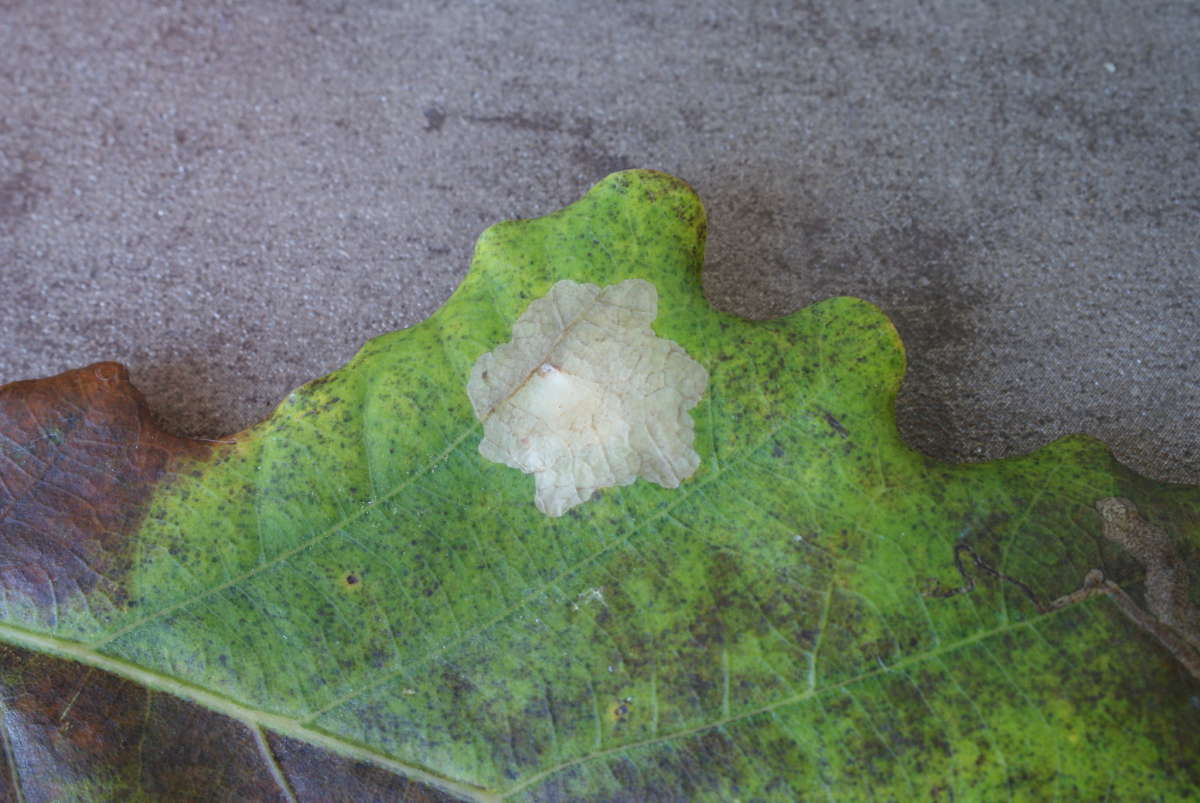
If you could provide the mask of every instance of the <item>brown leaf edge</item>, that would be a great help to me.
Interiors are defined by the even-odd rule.
[[[3,707],[3,762],[0,766],[0,799],[34,801],[72,800],[271,801],[451,801],[441,792],[366,763],[331,754],[319,748],[224,716],[169,694],[155,692],[111,674],[72,662],[0,645],[0,703]]]
[[[0,645],[0,748],[0,800],[149,800],[360,801],[368,800],[449,801],[445,793],[370,764],[330,752],[73,661]],[[218,443],[173,436],[159,427],[123,365],[103,361],[43,379],[21,381],[0,386],[0,585],[5,605],[23,604],[52,626],[60,603],[72,595],[100,595],[117,607],[126,603],[125,577],[131,565],[126,534],[137,529],[155,487],[213,457]]]
[[[102,362],[44,379],[22,381],[0,386],[0,577],[6,604],[28,604],[44,613],[48,625],[53,626],[59,602],[75,594],[103,595],[110,604],[122,606],[128,597],[123,581],[130,567],[126,534],[138,526],[153,488],[170,476],[210,457],[214,444],[175,437],[157,427],[140,393],[130,384],[126,368],[118,363]]]

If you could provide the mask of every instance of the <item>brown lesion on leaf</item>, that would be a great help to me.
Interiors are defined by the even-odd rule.
[[[284,801],[283,783],[296,799],[307,801],[366,800],[447,803],[458,798],[379,767],[334,754],[313,745],[258,729],[171,695],[153,693],[131,681],[68,661],[0,644],[0,687],[6,739],[0,739],[8,753],[0,763],[16,769],[15,776],[0,777],[0,801],[67,799],[63,790],[89,789],[89,799],[134,800],[222,799],[256,801]]]
[[[1129,552],[1145,569],[1145,608],[1141,607],[1123,588],[1105,576],[1101,569],[1095,568],[1087,572],[1079,589],[1047,603],[1043,602],[1028,585],[995,569],[964,543],[956,544],[954,551],[955,565],[964,584],[950,589],[936,585],[924,591],[926,596],[943,598],[971,592],[975,586],[975,577],[964,567],[963,556],[968,556],[976,570],[1017,587],[1041,614],[1049,613],[1099,595],[1109,596],[1123,614],[1141,630],[1155,638],[1196,678],[1200,681],[1200,610],[1191,600],[1189,592],[1191,581],[1186,565],[1166,531],[1145,519],[1130,500],[1122,497],[1107,497],[1096,501],[1095,507],[1101,518],[1104,538]]]
[[[167,478],[212,455],[213,444],[176,437],[158,427],[140,392],[130,383],[127,368],[115,362],[102,362],[42,379],[21,381],[0,386],[0,588],[9,599],[22,599],[49,611],[75,593],[103,593],[117,606],[125,602],[123,579],[130,565],[128,535],[140,525],[153,490]]]
[[[1186,566],[1167,533],[1144,518],[1130,500],[1120,497],[1109,497],[1098,500],[1095,505],[1103,520],[1103,537],[1127,550],[1145,569],[1145,601],[1148,611],[1143,611],[1123,590],[1107,579],[1095,578],[1100,593],[1107,593],[1125,615],[1141,628],[1157,638],[1196,678],[1200,680],[1200,611],[1191,601],[1189,591],[1191,580]]]

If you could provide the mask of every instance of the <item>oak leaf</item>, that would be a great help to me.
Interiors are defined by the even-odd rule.
[[[120,367],[106,363],[0,390],[0,639],[15,648],[2,653],[8,790],[24,799],[448,797],[533,800],[887,798],[1194,798],[1200,794],[1200,681],[1190,672],[1200,489],[1153,483],[1121,467],[1097,441],[1066,437],[1026,457],[973,465],[942,465],[903,445],[891,414],[905,359],[894,328],[875,306],[850,298],[828,299],[780,320],[750,323],[711,309],[699,288],[706,218],[697,197],[678,179],[634,170],[609,176],[571,207],[541,219],[497,224],[481,236],[470,275],[428,322],[370,341],[345,368],[297,389],[263,422],[218,444],[176,439],[157,428]],[[521,313],[564,280],[600,288],[648,282],[658,298],[651,331],[693,359],[709,378],[699,402],[679,401],[697,458],[667,482],[574,482],[581,503],[552,518],[529,504],[536,480],[479,454],[485,431],[466,388],[478,358],[509,340]]]

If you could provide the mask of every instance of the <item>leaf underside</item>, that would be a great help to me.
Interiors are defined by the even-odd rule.
[[[546,218],[497,224],[480,237],[470,274],[440,311],[420,325],[371,340],[345,368],[297,389],[263,422],[218,444],[179,440],[159,431],[119,366],[110,363],[0,388],[0,639],[22,649],[2,652],[7,784],[25,799],[154,799],[205,783],[210,797],[235,799],[464,798],[564,799],[1046,797],[1073,799],[1200,796],[1200,685],[1185,661],[1195,625],[1163,614],[1198,602],[1187,573],[1200,546],[1200,489],[1154,483],[1119,466],[1099,442],[1066,437],[1026,457],[958,467],[929,460],[900,442],[891,411],[905,361],[895,330],[877,308],[853,298],[828,299],[777,321],[748,322],[712,310],[699,288],[706,220],[699,200],[683,182],[648,170],[613,174],[576,203]],[[674,490],[644,481],[604,490],[555,519],[533,507],[533,478],[484,459],[466,384],[476,358],[506,341],[526,306],[562,279],[604,286],[641,278],[658,291],[657,336],[676,342],[710,374],[706,394],[691,412],[700,469]],[[1126,500],[1175,571],[1166,590],[1145,558],[1114,542],[1095,506],[1114,497]]]

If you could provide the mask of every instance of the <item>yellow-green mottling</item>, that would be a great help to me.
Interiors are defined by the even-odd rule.
[[[443,308],[421,325],[371,340],[345,368],[299,389],[198,473],[160,489],[139,532],[127,600],[65,599],[54,616],[8,607],[0,637],[100,666],[322,746],[365,757],[468,796],[542,800],[633,799],[1196,799],[1200,792],[1200,685],[1102,596],[1041,616],[1016,585],[981,575],[972,593],[936,598],[927,589],[958,585],[952,550],[959,541],[1046,600],[1073,591],[1096,566],[1137,594],[1138,564],[1101,540],[1097,498],[1127,497],[1192,556],[1200,542],[1200,492],[1144,481],[1116,464],[1102,445],[1084,438],[1063,439],[1025,458],[968,466],[942,466],[906,448],[896,433],[891,409],[905,361],[896,331],[876,307],[850,297],[827,300],[779,320],[749,323],[711,309],[699,286],[706,217],[689,187],[661,173],[616,173],[556,215],[493,226],[479,240],[471,271]],[[529,477],[480,457],[481,432],[464,389],[475,358],[504,341],[526,306],[563,279],[602,286],[643,278],[658,290],[657,336],[676,342],[710,372],[707,392],[692,412],[699,470],[673,491],[645,481],[607,490],[556,519],[534,509]]]

